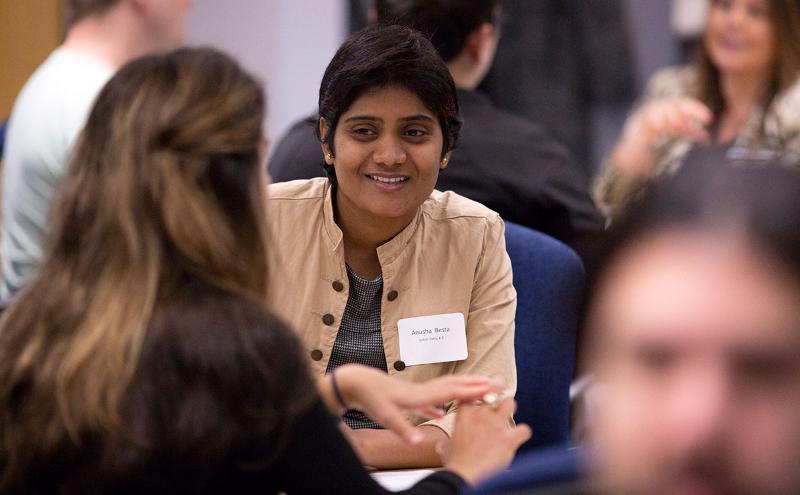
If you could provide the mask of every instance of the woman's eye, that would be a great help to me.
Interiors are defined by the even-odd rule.
[[[423,137],[427,135],[427,131],[423,129],[409,129],[405,132],[407,136],[416,138]]]
[[[376,132],[372,129],[368,127],[358,127],[351,129],[351,133],[357,137],[361,138],[370,137],[376,135]]]

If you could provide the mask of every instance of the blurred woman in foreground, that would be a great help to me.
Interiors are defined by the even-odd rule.
[[[141,59],[121,69],[100,94],[78,144],[69,174],[54,208],[47,255],[39,275],[6,311],[0,323],[0,491],[4,493],[69,492],[221,492],[364,493],[383,492],[366,474],[328,412],[359,406],[412,442],[417,440],[402,412],[441,416],[434,406],[453,398],[466,400],[445,470],[420,482],[413,493],[456,493],[464,481],[472,483],[505,464],[530,433],[527,428],[508,429],[506,419],[514,405],[509,400],[492,409],[470,403],[490,390],[486,378],[450,377],[425,384],[405,384],[363,367],[347,367],[314,383],[293,333],[265,309],[268,249],[265,234],[262,121],[265,101],[259,85],[226,56],[208,49],[190,49]]]
[[[628,118],[622,134],[595,186],[594,198],[608,218],[614,218],[622,211],[627,200],[652,179],[675,173],[680,167],[726,157],[730,160],[747,163],[784,162],[797,163],[800,155],[800,3],[796,0],[714,0],[710,10],[702,49],[696,62],[691,66],[665,69],[655,75],[649,83],[642,105]]]

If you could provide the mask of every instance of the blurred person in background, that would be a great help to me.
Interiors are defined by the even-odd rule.
[[[209,49],[186,49],[139,59],[123,67],[102,90],[78,141],[72,162],[55,202],[42,267],[0,318],[0,493],[387,493],[371,479],[342,435],[333,416],[349,406],[361,408],[392,429],[400,444],[420,441],[404,414],[441,417],[436,405],[455,398],[462,401],[444,467],[408,491],[415,494],[453,494],[508,464],[516,448],[531,435],[528,427],[509,428],[513,399],[479,407],[474,400],[495,389],[489,377],[445,377],[419,384],[404,382],[370,368],[350,364],[325,377],[313,378],[296,336],[265,304],[270,252],[286,239],[266,237],[263,162],[266,145],[263,137],[264,97],[260,84],[227,56]]]
[[[503,0],[506,21],[493,65],[481,87],[498,106],[532,120],[543,126],[572,153],[579,167],[588,178],[596,174],[592,155],[592,117],[595,110],[627,106],[635,87],[634,59],[622,0]]]
[[[491,66],[501,34],[503,16],[501,2],[496,0],[376,0],[375,9],[378,22],[412,27],[428,36],[447,66],[457,87],[460,114],[463,124],[458,148],[454,149],[447,170],[440,174],[435,188],[442,191],[450,190],[479,202],[500,214],[502,218],[543,232],[569,244],[601,231],[603,222],[589,195],[589,179],[578,166],[569,152],[538,124],[495,106],[486,95],[476,90]],[[313,121],[306,120],[295,125],[279,143],[268,168],[276,182],[319,176],[322,172],[322,153],[312,136]]]
[[[800,4],[797,0],[714,0],[710,8],[702,48],[695,63],[689,66],[665,69],[653,76],[641,105],[631,115],[594,188],[595,201],[607,217],[611,220],[622,211],[626,202],[648,181],[675,173],[681,166],[723,157],[744,162],[786,161],[797,164],[800,150]]]
[[[784,495],[800,493],[800,333],[800,228],[800,172],[773,164],[766,168],[748,168],[709,163],[682,171],[672,183],[662,185],[621,220],[607,247],[607,260],[597,278],[588,320],[587,367],[603,388],[602,400],[596,403],[592,424],[595,470],[599,484],[608,494],[701,494]]]
[[[53,195],[65,174],[73,142],[81,129],[97,94],[118,67],[142,54],[167,50],[177,47],[183,41],[185,17],[192,0],[64,0],[64,9],[68,27],[65,40],[30,77],[18,96],[10,117],[3,164],[3,216],[0,255],[2,259],[2,278],[0,282],[0,304],[6,305],[35,273],[42,255],[46,224]]]
[[[320,85],[318,131],[328,177],[271,184],[269,192],[268,223],[276,240],[277,268],[270,275],[270,305],[299,332],[315,375],[324,375],[349,362],[367,365],[407,381],[417,382],[439,376],[468,373],[495,375],[504,380],[508,397],[515,393],[514,323],[516,299],[501,217],[483,205],[453,193],[433,190],[440,172],[448,166],[461,129],[456,88],[448,68],[425,35],[406,26],[375,24],[347,38],[328,65]],[[439,466],[442,462],[435,446],[452,434],[455,406],[449,403],[445,417],[418,423],[424,441],[410,449],[373,419],[354,409],[345,416],[346,432],[364,463],[378,469]],[[434,329],[447,329],[446,335],[431,335]]]

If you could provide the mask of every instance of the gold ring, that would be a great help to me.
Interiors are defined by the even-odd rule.
[[[500,405],[501,399],[498,393],[492,392],[488,392],[482,397],[482,402],[488,406],[493,409],[498,409]]]

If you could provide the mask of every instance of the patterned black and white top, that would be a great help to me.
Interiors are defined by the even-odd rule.
[[[382,275],[372,281],[358,277],[348,265],[347,270],[349,282],[349,295],[326,371],[327,373],[344,364],[356,363],[387,371],[387,367],[381,331],[381,303],[383,283]],[[363,413],[351,409],[343,417],[344,422],[353,429],[380,428],[380,426]]]

